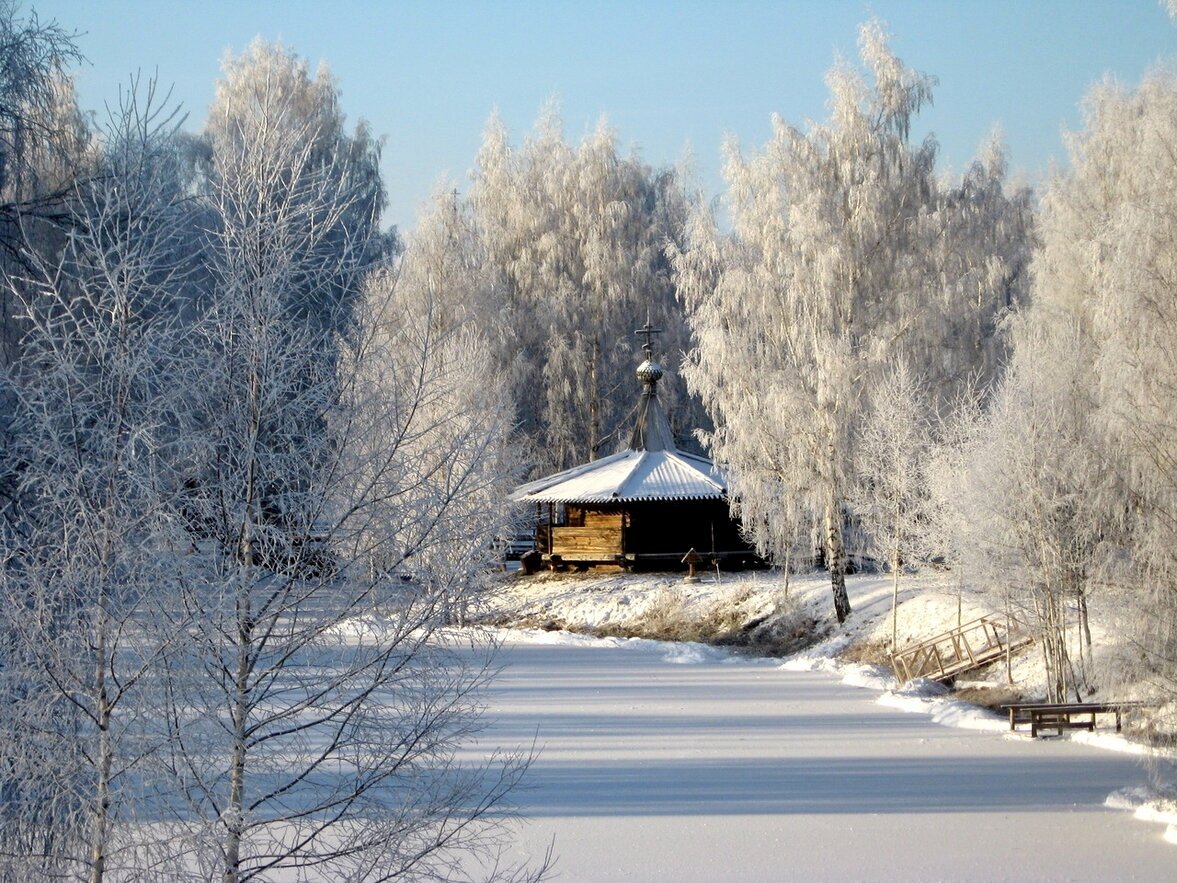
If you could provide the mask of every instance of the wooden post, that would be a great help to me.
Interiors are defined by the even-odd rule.
[[[1008,595],[1006,596],[1006,640],[1005,651],[1007,674],[1007,684],[1013,685],[1012,670],[1012,637],[1011,626],[1010,605]]]

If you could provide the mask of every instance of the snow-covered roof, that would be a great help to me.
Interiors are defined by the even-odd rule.
[[[519,486],[512,494],[512,501],[527,502],[591,503],[724,499],[726,495],[725,478],[716,466],[707,459],[675,450],[648,451],[632,449]]]
[[[628,450],[521,485],[511,495],[512,501],[544,503],[621,503],[651,501],[721,500],[726,498],[726,480],[721,470],[706,458],[680,451],[676,448],[665,412],[656,396],[656,384],[663,371],[656,363],[648,361],[639,366],[637,373],[645,388]]]

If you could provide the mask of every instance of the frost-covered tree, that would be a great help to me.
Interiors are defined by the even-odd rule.
[[[1018,306],[1027,302],[1030,288],[1029,264],[1035,242],[1033,196],[1028,188],[1011,186],[1007,180],[1007,159],[1000,135],[997,131],[982,145],[980,154],[956,185],[942,184],[935,213],[929,216],[928,261],[936,280],[923,322],[937,331],[924,338],[924,352],[914,353],[914,360],[929,381],[932,405],[941,410],[964,397],[974,388],[989,389],[997,383],[1009,354],[1008,335],[1003,332],[1003,320]]]
[[[888,48],[880,26],[871,23],[862,30],[862,55],[875,80],[873,88],[857,70],[841,64],[827,76],[833,97],[831,122],[803,132],[774,117],[774,136],[762,152],[747,160],[729,143],[726,173],[733,230],[730,239],[717,242],[718,230],[700,225],[693,243],[706,267],[688,251],[679,266],[698,346],[687,372],[688,381],[701,395],[716,424],[711,450],[731,471],[731,491],[738,500],[765,490],[775,497],[802,493],[823,521],[825,559],[831,574],[835,611],[840,622],[851,612],[844,584],[846,561],[843,533],[852,429],[867,371],[880,355],[878,343],[901,338],[917,321],[924,279],[912,257],[920,247],[918,221],[932,189],[933,142],[914,148],[907,143],[912,117],[931,96],[931,80],[904,68]],[[771,435],[789,439],[780,483],[744,488],[742,472],[761,457],[755,440],[769,424],[778,427]],[[744,519],[754,536],[760,535],[759,521]]]
[[[477,225],[474,209],[469,201],[460,199],[456,188],[442,184],[424,208],[413,231],[406,239],[405,250],[399,262],[398,298],[415,297],[421,301],[437,327],[467,326],[475,323],[494,356],[495,363],[513,388],[520,388],[529,379],[522,350],[527,331],[506,312],[507,288],[504,271],[492,260],[489,248]]]
[[[471,196],[473,219],[490,262],[502,279],[502,321],[514,331],[516,343],[503,357],[515,361],[519,388],[518,405],[523,432],[534,441],[541,468],[563,468],[610,452],[634,397],[632,371],[639,358],[634,330],[648,314],[667,332],[661,343],[670,354],[685,348],[685,327],[675,300],[664,246],[680,239],[685,203],[673,174],[654,172],[635,155],[620,156],[615,132],[603,122],[576,147],[567,144],[557,112],[549,106],[522,148],[513,148],[498,117],[489,122],[478,159]],[[672,420],[684,417],[670,401]],[[673,394],[676,384],[664,381],[663,388]]]
[[[517,755],[497,758],[485,767],[455,766],[454,752],[477,728],[475,692],[487,680],[488,670],[447,649],[435,631],[475,596],[501,525],[508,473],[501,455],[513,422],[483,348],[469,328],[438,326],[425,301],[397,301],[394,277],[386,271],[370,280],[366,306],[334,372],[294,381],[304,351],[325,346],[324,331],[307,328],[298,336],[254,301],[237,329],[248,342],[242,360],[194,364],[223,420],[216,441],[219,476],[185,501],[200,521],[217,525],[193,552],[199,565],[182,591],[183,651],[170,657],[171,773],[161,800],[175,812],[174,836],[203,876],[237,881],[311,868],[348,880],[440,875],[464,852],[493,853],[502,819],[500,804],[527,764]],[[255,478],[297,474],[282,497],[287,513],[298,513],[299,533],[267,528]],[[319,408],[325,433],[313,441],[300,436],[307,408]],[[256,414],[266,413],[274,448],[259,447]],[[218,339],[226,329],[214,322],[206,333]],[[243,334],[254,321],[259,334]],[[303,460],[316,464],[308,477]]]
[[[12,289],[33,270],[30,251],[49,257],[62,249],[61,234],[74,217],[71,205],[75,180],[89,164],[91,135],[86,121],[79,110],[65,68],[81,58],[71,35],[55,22],[42,23],[33,12],[21,19],[19,4],[6,0],[0,3],[0,280],[0,364],[7,364],[16,357],[18,338],[24,330],[17,317],[22,307]]]
[[[19,18],[19,4],[9,0],[0,1],[0,220],[9,223],[23,212],[33,209],[36,198],[60,198],[66,195],[70,180],[43,180],[50,167],[45,161],[54,151],[68,154],[79,120],[71,89],[63,74],[65,66],[81,58],[72,36],[55,22],[42,23],[34,12],[24,19]]]
[[[966,443],[963,472],[953,505],[954,523],[960,527],[958,555],[964,569],[995,588],[1036,631],[1044,660],[1049,695],[1054,702],[1081,697],[1081,689],[1090,686],[1086,672],[1076,666],[1075,647],[1090,650],[1090,632],[1087,626],[1087,597],[1100,581],[1114,521],[1099,503],[1107,479],[1106,458],[1091,425],[1094,403],[1090,356],[1092,341],[1075,317],[1046,303],[1037,303],[1016,321],[1014,359],[997,392],[984,423]]]
[[[487,257],[485,247],[475,228],[470,204],[460,199],[456,188],[440,185],[418,219],[417,224],[407,240],[405,253],[401,259],[397,285],[402,294],[410,291],[428,300],[436,322],[443,324],[478,319],[489,331],[495,331],[501,322],[497,312],[502,297],[498,275]]]
[[[224,197],[223,182],[261,172],[263,163],[274,178],[263,183],[268,188],[288,187],[295,194],[314,187],[315,178],[336,179],[349,198],[338,207],[330,229],[315,238],[320,255],[335,247],[348,258],[326,262],[332,266],[363,267],[389,256],[395,239],[379,231],[379,220],[386,201],[379,173],[379,145],[362,119],[351,134],[346,132],[339,89],[329,69],[324,64],[312,75],[306,60],[284,46],[257,39],[241,55],[227,55],[202,137],[189,149],[196,166],[194,186],[203,189],[214,203]],[[284,281],[284,295],[291,310],[323,322],[346,321],[348,310],[358,296],[353,273],[332,280],[321,273]],[[240,202],[223,208],[261,222],[261,212],[276,209],[273,204]],[[281,244],[257,244],[257,272],[264,272],[269,253]],[[299,154],[276,160],[276,155],[285,152]]]
[[[1132,532],[1131,546],[1141,607],[1150,612],[1139,619],[1154,675],[1171,689],[1177,678],[1177,518],[1177,353],[1177,307],[1172,296],[1177,273],[1177,156],[1172,148],[1177,131],[1177,75],[1158,69],[1131,91],[1109,81],[1094,89],[1084,103],[1085,129],[1070,139],[1071,169],[1052,180],[1044,200],[1041,250],[1035,261],[1035,302],[1070,317],[1090,343],[1068,356],[1089,374],[1092,422],[1104,431],[1106,469],[1119,479],[1120,491],[1099,496],[1100,484],[1088,490],[1110,519],[1125,522]]]
[[[982,185],[943,192],[934,178],[935,141],[912,145],[908,135],[917,112],[931,99],[932,79],[908,68],[892,53],[881,25],[874,21],[861,28],[860,47],[867,74],[842,63],[826,77],[832,94],[830,121],[802,131],[775,117],[772,138],[762,151],[746,159],[734,144],[728,147],[728,204],[733,230],[727,237],[705,218],[696,221],[688,250],[678,258],[679,278],[698,343],[686,373],[690,386],[701,395],[716,425],[711,450],[731,471],[730,487],[761,550],[772,552],[778,543],[768,511],[806,509],[819,516],[838,620],[851,612],[845,589],[847,501],[853,477],[855,426],[862,414],[863,396],[893,362],[904,361],[927,373],[934,396],[969,376],[971,353],[988,347],[982,340],[948,346],[971,324],[981,336],[994,333],[991,284],[1011,285],[1012,267],[978,274],[975,265],[990,253],[1001,264],[989,225],[960,218],[961,210],[980,216],[1024,209],[1002,195],[1000,164],[981,166]],[[764,439],[773,439],[776,479],[763,480]],[[958,320],[975,309],[984,319]],[[960,295],[963,291],[982,306],[975,308]]]
[[[4,391],[14,404],[9,463],[13,469],[13,496],[4,503],[0,533],[0,692],[5,706],[0,743],[0,851],[5,878],[20,879],[56,875],[99,882],[108,872],[130,880],[140,868],[142,794],[136,784],[160,744],[149,733],[154,707],[148,684],[172,642],[160,612],[176,586],[169,552],[177,538],[167,460],[174,448],[177,390],[161,380],[180,340],[174,297],[191,262],[181,245],[186,211],[179,189],[168,117],[137,103],[134,91],[107,134],[100,174],[75,189],[66,248],[52,265],[30,252],[24,256],[33,273],[14,292],[23,305],[24,338]]]
[[[348,333],[364,274],[386,254],[387,239],[378,232],[378,220],[385,199],[378,173],[378,150],[361,122],[352,136],[344,131],[337,86],[325,66],[312,78],[305,61],[284,47],[257,40],[240,56],[227,56],[204,134],[187,151],[196,163],[191,185],[200,198],[200,229],[192,248],[202,255],[203,272],[193,289],[193,315],[217,316],[230,343],[241,343],[237,322],[256,331],[260,318],[249,319],[250,310],[260,310],[274,326],[265,332],[301,338],[315,329],[322,335],[284,366],[292,375],[282,394],[291,400],[283,415],[287,427],[271,426],[268,408],[256,416],[260,448],[274,451],[290,444],[284,432],[313,446],[324,434],[318,405],[305,407],[301,429],[291,423],[301,398],[299,383],[312,387],[331,372],[341,336]],[[261,513],[268,530],[304,534],[308,526],[285,504],[293,482],[309,481],[316,464],[295,454],[305,473],[280,469],[258,477]],[[196,489],[207,479],[216,485],[220,463],[214,451],[195,457],[189,481]],[[212,433],[221,418],[214,409],[203,414]],[[210,338],[209,344],[232,359],[233,351]]]
[[[398,265],[395,300],[402,310],[412,303],[417,314],[428,319],[430,332],[439,340],[448,340],[460,332],[461,347],[478,351],[487,361],[476,369],[487,381],[486,391],[492,397],[469,404],[472,412],[516,414],[516,396],[527,387],[528,374],[521,349],[524,332],[502,311],[507,288],[502,270],[490,258],[488,247],[477,229],[471,203],[459,199],[456,189],[440,186],[408,238]],[[533,458],[526,436],[516,432],[509,460],[494,460],[505,482],[520,480],[522,464]],[[495,543],[503,537],[490,537]]]
[[[264,53],[245,101],[234,105],[232,122],[214,131],[201,211],[208,225],[202,253],[210,288],[188,329],[189,348],[173,382],[189,392],[183,510],[193,540],[174,614],[181,650],[167,658],[169,766],[154,800],[170,812],[173,841],[183,846],[161,865],[231,882],[305,870],[356,880],[445,873],[457,852],[491,848],[499,818],[491,815],[526,763],[516,755],[469,771],[454,765],[452,755],[477,722],[473,692],[486,679],[486,669],[465,664],[432,634],[471,595],[499,528],[507,478],[500,449],[513,423],[483,345],[469,328],[435,313],[427,290],[399,293],[392,272],[371,267],[372,191],[365,175],[357,175],[346,138],[324,153],[321,114],[308,112],[303,89],[288,89],[267,65],[301,76],[281,53]]]
[[[968,508],[961,504],[975,443],[984,426],[984,389],[978,385],[961,393],[946,407],[946,412],[937,422],[923,469],[925,510],[923,533],[926,552],[929,558],[944,565],[955,573],[958,590],[957,624],[962,625],[963,592],[967,581],[965,562],[974,527]]]
[[[856,473],[857,483],[852,492],[854,512],[869,537],[869,551],[886,562],[893,575],[891,647],[897,649],[899,585],[903,567],[924,557],[926,546],[924,532],[927,515],[927,488],[925,471],[931,439],[932,413],[926,385],[901,361],[869,392],[868,413],[858,428]]]

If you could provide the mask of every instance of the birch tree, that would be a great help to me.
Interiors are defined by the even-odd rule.
[[[1051,701],[1078,700],[1090,685],[1086,671],[1076,667],[1075,647],[1090,650],[1090,632],[1087,623],[1087,596],[1100,579],[1114,522],[1098,502],[1106,482],[1105,459],[1098,439],[1090,430],[1094,403],[1090,356],[1091,342],[1073,316],[1037,303],[1016,325],[1014,360],[997,393],[985,423],[971,444],[966,476],[957,501],[966,529],[961,551],[966,569],[997,589],[1038,633]]]
[[[901,363],[883,377],[881,383],[870,393],[869,412],[858,430],[856,467],[857,485],[853,493],[855,514],[866,529],[871,542],[870,551],[885,560],[893,576],[891,644],[893,650],[898,647],[898,598],[901,573],[904,566],[925,557],[924,523],[928,515],[925,468],[931,441],[931,406],[926,387]]]
[[[344,879],[445,876],[468,851],[493,861],[504,817],[502,803],[526,766],[526,756],[499,756],[485,767],[461,768],[452,761],[458,746],[478,731],[475,694],[490,676],[489,656],[471,666],[434,632],[478,592],[494,536],[500,535],[507,476],[497,452],[511,433],[510,409],[489,396],[498,388],[475,340],[453,328],[439,331],[428,312],[394,300],[394,277],[382,272],[368,284],[371,308],[335,373],[310,386],[302,375],[294,421],[284,425],[281,409],[291,407],[286,388],[305,351],[322,347],[322,333],[273,332],[249,345],[266,351],[266,372],[254,374],[222,412],[227,425],[265,411],[276,450],[256,446],[257,428],[246,422],[216,445],[224,469],[218,484],[188,498],[210,522],[236,512],[199,545],[200,575],[182,590],[186,653],[175,655],[169,681],[175,795],[176,835],[201,876],[241,881],[309,867]],[[283,493],[286,514],[298,513],[301,532],[267,530],[250,478],[281,471],[299,476]],[[321,407],[325,436],[311,443],[300,435],[305,406]],[[204,364],[199,369],[206,382],[226,370]],[[299,457],[317,465],[309,479]],[[211,384],[219,401],[226,385]],[[273,315],[261,327],[278,327]]]
[[[969,507],[961,504],[977,440],[985,425],[985,396],[989,391],[978,385],[961,393],[947,408],[947,412],[937,423],[923,471],[926,513],[924,532],[927,553],[933,561],[940,562],[955,573],[958,587],[957,626],[963,625],[963,593],[969,577],[965,563],[975,527]]]
[[[346,140],[323,152],[320,115],[299,106],[304,93],[271,72],[268,59],[227,122],[213,132],[203,215],[211,220],[203,248],[212,289],[189,333],[194,345],[176,384],[189,392],[184,510],[194,541],[174,617],[184,651],[170,656],[167,674],[169,767],[155,801],[173,817],[167,828],[183,849],[165,859],[170,872],[236,881],[310,871],[349,880],[452,874],[462,852],[494,850],[502,800],[527,764],[516,754],[470,770],[454,764],[454,752],[476,727],[474,692],[490,672],[486,663],[470,666],[433,635],[471,591],[498,527],[503,476],[498,451],[512,424],[480,347],[431,313],[428,299],[397,301],[391,271],[372,272],[370,226],[371,192]],[[279,51],[279,70],[301,70]]]
[[[261,369],[248,360],[266,356],[264,351],[250,356],[242,328],[258,337],[259,347],[269,333],[303,339],[304,351],[284,350],[289,378],[269,391],[289,398],[280,420],[271,425],[271,401],[253,417],[261,450],[289,449],[288,467],[261,472],[253,489],[266,532],[305,536],[310,529],[300,513],[289,510],[287,499],[317,468],[308,450],[299,453],[298,440],[314,447],[323,436],[321,405],[305,403],[299,384],[313,388],[331,374],[342,336],[348,333],[364,273],[386,254],[387,239],[377,230],[384,197],[377,167],[378,149],[361,123],[352,136],[345,133],[337,86],[325,66],[312,76],[305,61],[284,47],[257,40],[240,56],[227,56],[203,137],[188,152],[196,161],[193,180],[204,232],[192,245],[202,255],[202,276],[193,294],[192,314],[221,325],[199,343],[226,359],[241,358],[240,370],[247,373]],[[198,490],[206,481],[215,486],[223,479],[216,453],[205,450],[193,455],[187,482]],[[214,437],[221,418],[216,409],[227,405],[238,392],[231,388],[195,418],[206,421],[201,432]],[[250,542],[287,542],[275,536]],[[305,425],[295,426],[300,406]],[[221,343],[218,333],[237,348]]]
[[[108,872],[129,880],[136,874],[143,800],[137,781],[159,744],[149,736],[150,678],[170,646],[169,634],[156,630],[161,607],[175,583],[167,552],[176,538],[166,462],[174,441],[175,391],[159,380],[179,338],[173,297],[190,265],[180,246],[186,216],[180,195],[169,118],[153,109],[151,94],[132,93],[107,137],[102,173],[76,190],[66,249],[53,265],[26,254],[36,274],[17,290],[27,331],[8,388],[15,406],[10,456],[15,465],[15,489],[0,527],[0,631],[3,635],[0,675],[6,709],[0,770],[0,847],[9,862],[6,877],[57,875],[100,882]]]
[[[685,328],[677,306],[664,246],[680,238],[685,204],[673,174],[652,172],[635,154],[620,156],[616,134],[604,121],[576,147],[567,144],[556,108],[548,107],[521,149],[513,148],[499,119],[489,121],[477,163],[471,197],[476,225],[490,262],[502,276],[504,321],[517,332],[520,346],[507,357],[521,355],[519,412],[524,433],[534,440],[542,468],[564,468],[611,452],[633,400],[632,370],[640,359],[633,330],[648,313],[668,331],[663,345],[671,352],[685,347]],[[673,420],[690,423],[674,397],[674,378],[664,383]]]
[[[711,449],[730,469],[730,489],[744,512],[765,513],[781,501],[790,512],[799,502],[819,519],[838,621],[851,612],[845,588],[847,501],[853,477],[855,433],[865,394],[892,363],[903,361],[927,370],[936,395],[967,377],[971,369],[945,356],[953,330],[946,318],[973,308],[957,293],[997,284],[1013,285],[1004,259],[967,284],[956,278],[997,248],[992,237],[942,245],[975,225],[951,220],[962,206],[972,206],[966,186],[958,193],[942,191],[933,175],[936,145],[930,137],[916,146],[909,137],[914,118],[932,96],[933,78],[906,67],[892,52],[881,24],[871,21],[860,30],[860,50],[866,73],[840,63],[826,77],[832,96],[830,121],[801,130],[774,117],[772,138],[762,151],[746,159],[734,143],[727,145],[727,198],[733,231],[726,237],[704,216],[695,222],[689,248],[678,257],[679,282],[698,344],[685,372],[690,387],[699,393],[717,425]],[[1002,196],[1000,164],[989,164],[984,188],[1001,212],[1025,207]],[[744,519],[763,549],[773,545],[769,518]],[[760,476],[764,443],[776,451],[773,481]],[[981,334],[993,332],[991,296],[982,300]],[[955,347],[967,357],[981,342]]]
[[[764,416],[798,438],[789,472],[823,521],[825,561],[830,571],[836,617],[842,622],[851,611],[845,587],[846,556],[843,535],[853,419],[857,416],[863,382],[882,356],[895,356],[905,335],[916,334],[926,281],[920,256],[921,214],[929,210],[935,142],[913,147],[907,139],[914,116],[931,97],[932,80],[905,67],[890,51],[880,25],[871,22],[861,30],[862,57],[874,83],[846,64],[835,67],[826,78],[832,93],[831,120],[804,133],[774,116],[772,139],[761,153],[746,161],[734,144],[728,144],[728,201],[733,227],[731,242],[710,247],[719,253],[717,286],[708,291],[688,252],[679,263],[698,347],[687,371],[688,381],[701,395],[718,425],[713,452],[731,468],[733,495],[744,496],[741,476],[755,450],[731,438],[755,431],[751,419]],[[747,400],[761,397],[770,389],[778,409],[762,416]]]
[[[266,186],[314,190],[313,178],[338,179],[348,198],[327,232],[315,242],[322,252],[333,248],[350,256],[343,266],[361,268],[390,256],[396,237],[380,233],[379,220],[386,201],[378,166],[380,145],[361,119],[350,134],[346,131],[338,84],[325,64],[312,74],[307,62],[282,44],[256,39],[241,55],[226,55],[201,142],[191,150],[196,162],[194,186],[204,189],[213,204],[224,200],[224,182],[257,173],[275,176]],[[321,322],[345,321],[358,290],[353,269],[333,280],[322,273],[309,275],[304,281],[289,279],[284,290],[290,308]],[[244,205],[233,205],[231,210],[242,213],[252,210]]]

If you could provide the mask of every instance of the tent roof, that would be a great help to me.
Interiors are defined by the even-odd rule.
[[[522,502],[595,503],[615,503],[649,501],[721,500],[726,498],[725,479],[721,472],[707,459],[675,450],[646,451],[632,449],[519,486],[511,496],[512,500]]]

